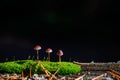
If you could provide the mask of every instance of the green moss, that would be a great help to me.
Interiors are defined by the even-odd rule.
[[[15,73],[21,73],[23,69],[29,72],[30,66],[32,66],[32,73],[44,74],[44,73],[41,67],[40,68],[40,64],[36,64],[36,61],[30,60],[20,60],[16,61],[8,62],[0,63],[0,72],[4,72]],[[78,65],[74,64],[70,62],[51,62],[41,61],[41,63],[46,69],[52,73],[54,73],[56,70],[57,69],[59,68],[59,70],[57,74],[64,75],[71,74],[75,74],[79,72],[81,72],[81,67]]]

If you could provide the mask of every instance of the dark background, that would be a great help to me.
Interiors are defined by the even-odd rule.
[[[119,28],[116,28],[120,26],[119,22],[120,14],[119,9],[119,5],[117,2],[110,0],[95,0],[89,1],[91,0],[69,1],[61,0],[57,1],[43,0],[26,1],[8,0],[4,0],[0,2],[0,56],[0,61],[5,61],[7,57],[9,61],[14,59],[12,58],[19,59],[26,59],[30,54],[31,58],[33,55],[36,59],[36,54],[34,50],[33,49],[35,45],[39,44],[42,48],[39,52],[40,54],[40,59],[42,59],[47,56],[45,49],[49,47],[53,49],[53,53],[51,53],[51,60],[53,61],[57,61],[57,57],[56,53],[58,49],[60,49],[64,52],[64,56],[62,56],[62,60],[67,61],[91,62],[92,60],[96,62],[111,62],[120,60],[120,49]]]

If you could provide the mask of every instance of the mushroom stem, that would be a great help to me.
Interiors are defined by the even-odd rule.
[[[37,49],[37,60],[39,60],[39,54]]]
[[[50,63],[50,53],[48,53],[48,60]]]
[[[59,56],[59,62],[61,62],[61,56]]]

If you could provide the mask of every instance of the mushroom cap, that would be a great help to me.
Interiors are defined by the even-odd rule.
[[[63,51],[62,50],[58,50],[57,53],[58,56],[62,56],[63,55]]]
[[[52,49],[51,48],[47,48],[46,51],[47,53],[51,53],[52,51]]]
[[[36,45],[34,48],[34,50],[40,50],[41,48],[41,46],[40,45]]]

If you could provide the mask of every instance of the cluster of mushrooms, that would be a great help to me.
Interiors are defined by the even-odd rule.
[[[43,49],[42,48],[40,45],[36,45],[34,48],[35,51],[36,49],[37,55],[37,60],[39,60],[39,50]],[[63,51],[62,50],[58,50],[57,53],[57,54],[59,58],[58,57],[59,61],[60,63],[61,61],[61,56],[63,55]],[[50,61],[50,53],[52,53],[52,49],[51,48],[47,48],[46,51],[47,54],[48,52],[48,56],[47,61]]]

